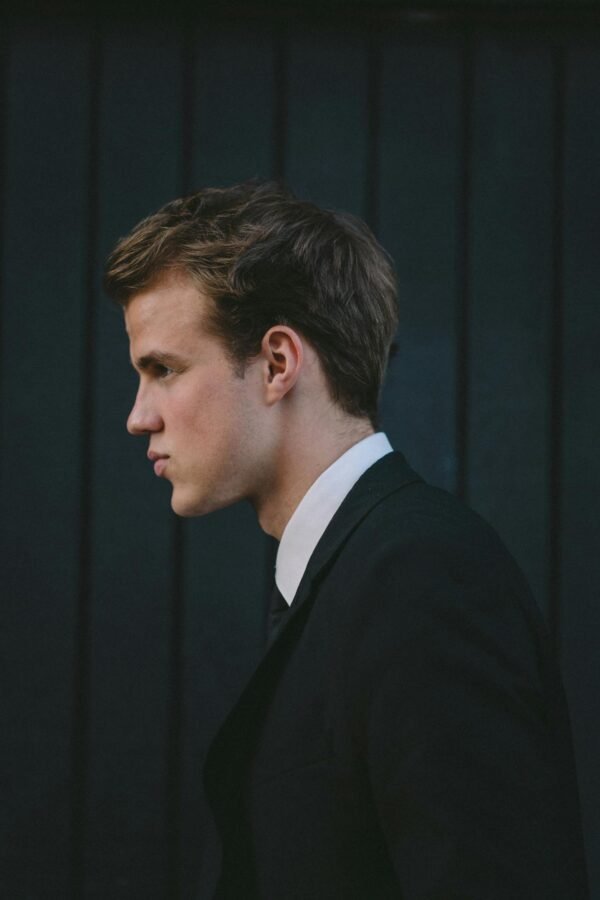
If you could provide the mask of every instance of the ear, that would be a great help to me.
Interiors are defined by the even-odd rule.
[[[262,355],[265,362],[265,388],[268,405],[274,404],[286,396],[296,383],[303,367],[304,361],[304,351],[302,338],[294,329],[283,325],[277,325],[268,330],[263,337],[261,344]]]

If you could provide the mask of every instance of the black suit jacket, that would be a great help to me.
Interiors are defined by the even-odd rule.
[[[583,900],[587,895],[575,775],[568,720],[562,686],[540,615],[518,568],[491,528],[447,493],[427,486],[396,452],[375,463],[351,490],[313,553],[289,616],[209,750],[204,778],[224,849],[217,893],[205,887],[202,896],[244,900],[330,900],[395,898],[426,900]]]

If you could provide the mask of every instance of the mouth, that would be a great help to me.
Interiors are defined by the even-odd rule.
[[[148,458],[154,464],[153,468],[155,473],[158,477],[162,477],[166,468],[169,457],[168,455],[163,455],[151,450],[149,450],[147,454]]]

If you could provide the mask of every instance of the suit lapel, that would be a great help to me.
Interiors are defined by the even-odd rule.
[[[350,536],[375,506],[389,495],[411,484],[423,480],[409,467],[402,454],[395,452],[384,457],[372,466],[353,487],[328,526],[312,555],[300,584],[289,614],[273,641],[268,647],[234,707],[224,721],[209,749],[205,770],[205,780],[207,792],[217,818],[222,824],[231,806],[235,811],[238,789],[235,774],[243,770],[244,759],[253,742],[253,729],[259,726],[261,708],[268,704],[270,689],[277,676],[277,668],[287,654],[287,649],[301,630],[318,591],[318,585]]]
[[[314,585],[334,561],[342,547],[367,515],[384,499],[392,493],[414,483],[422,480],[409,466],[404,457],[398,452],[393,452],[382,458],[369,469],[364,474],[353,487],[332,519],[312,554],[295,596],[288,621],[294,617],[309,598]]]

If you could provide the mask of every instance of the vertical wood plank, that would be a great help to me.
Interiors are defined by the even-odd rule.
[[[459,239],[457,228],[460,197],[461,107],[461,47],[457,38],[440,39],[417,30],[412,39],[390,36],[383,45],[380,132],[381,136],[379,201],[381,241],[396,261],[399,284],[400,322],[397,357],[392,360],[384,396],[384,424],[394,445],[405,452],[412,464],[431,482],[452,491],[456,486],[457,319],[458,307],[456,270]]]
[[[317,32],[299,32],[290,38],[288,49],[287,74],[288,89],[285,179],[300,197],[312,200],[322,206],[347,210],[364,216],[365,168],[367,145],[367,50],[364,40],[351,32],[342,33],[325,30]]]
[[[600,468],[597,455],[600,444],[600,297],[600,170],[600,40],[572,40],[568,46],[566,96],[564,228],[564,298],[562,480],[559,487],[561,500],[560,611],[563,670],[571,709],[588,859],[591,896],[600,897],[600,724],[597,699],[600,692],[600,557],[598,550],[600,539]]]
[[[173,585],[173,517],[169,504],[169,486],[157,482],[145,457],[148,442],[127,436],[124,423],[135,393],[136,379],[128,363],[128,347],[120,312],[99,295],[95,325],[92,504],[92,617],[90,757],[86,862],[87,866],[86,898],[124,897],[163,898],[168,895],[168,779],[170,674]],[[177,193],[181,161],[181,47],[178,39],[164,29],[111,29],[105,36],[101,78],[98,190],[99,222],[98,275],[115,240],[138,221]]]
[[[3,193],[2,314],[1,380],[3,385],[0,511],[3,561],[0,639],[3,674],[3,731],[0,754],[2,788],[0,855],[0,895],[8,897],[70,896],[72,843],[71,822],[71,785],[75,642],[77,619],[81,451],[82,345],[85,310],[85,277],[89,115],[88,42],[84,32],[49,27],[14,29],[7,67],[5,172]]]
[[[184,523],[184,563],[183,588],[185,626],[184,649],[184,712],[181,807],[182,811],[181,875],[182,897],[192,900],[194,884],[200,879],[208,898],[210,884],[216,876],[217,849],[213,823],[204,798],[201,777],[203,758],[216,728],[236,698],[262,652],[264,636],[264,603],[267,549],[267,542],[248,503],[239,505]],[[228,26],[205,25],[197,31],[194,52],[192,108],[185,113],[192,116],[191,186],[227,186],[254,177],[271,177],[274,156],[273,135],[274,113],[274,44],[268,30]]]
[[[548,563],[551,383],[553,268],[553,74],[551,49],[530,39],[483,35],[475,49],[470,238],[471,286],[469,321],[468,500],[495,526],[526,572],[539,603],[545,604]]]
[[[224,186],[255,177],[269,178],[272,174],[274,151],[272,139],[274,123],[274,56],[273,40],[269,29],[250,29],[233,24],[222,27],[206,24],[196,32],[195,100],[192,112],[194,147],[192,173],[195,186]]]

